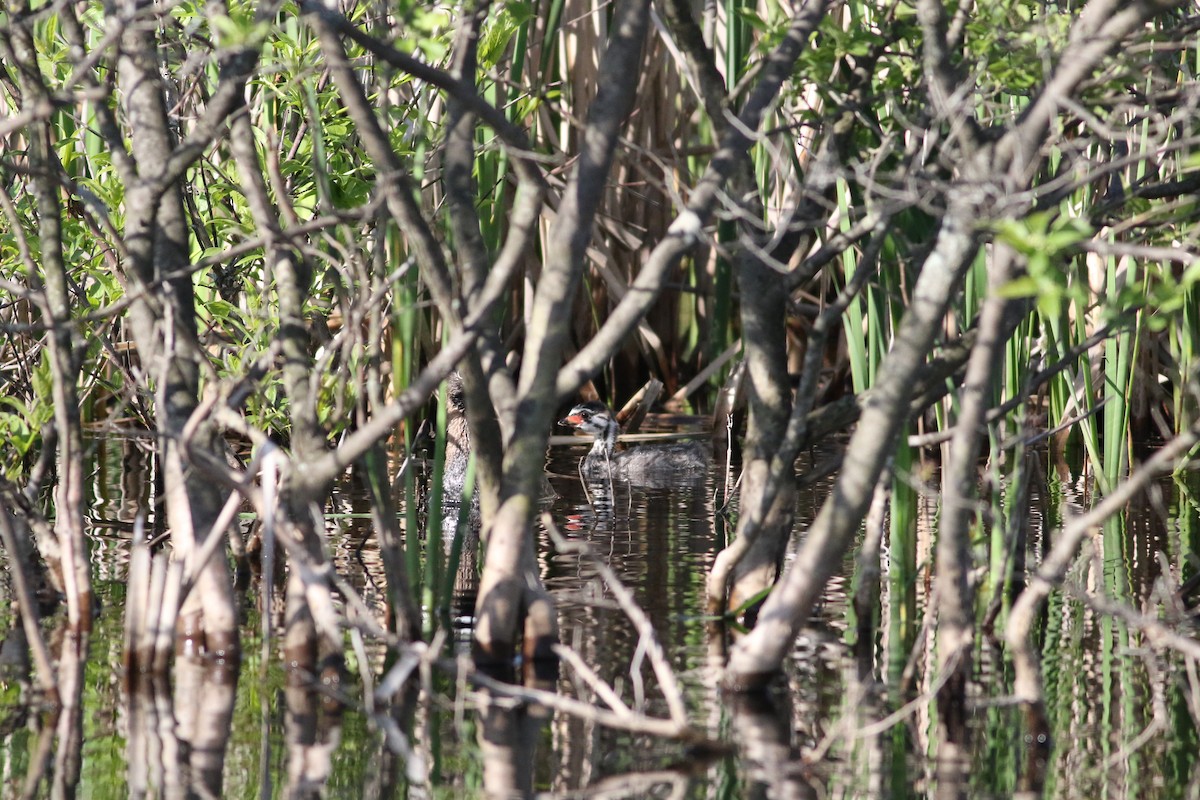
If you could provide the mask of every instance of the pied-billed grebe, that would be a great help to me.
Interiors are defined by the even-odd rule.
[[[671,475],[702,473],[709,468],[710,454],[705,446],[698,442],[685,442],[656,445],[646,445],[619,451],[615,449],[620,428],[611,411],[603,403],[592,401],[576,405],[559,424],[572,427],[594,437],[593,446],[581,465],[584,475],[590,478],[608,476],[634,481]]]

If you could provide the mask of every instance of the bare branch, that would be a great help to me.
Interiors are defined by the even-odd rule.
[[[1009,177],[1022,187],[1027,183],[1031,166],[1038,163],[1041,141],[1053,118],[1060,113],[1064,101],[1084,79],[1091,75],[1102,58],[1115,49],[1122,40],[1157,14],[1176,6],[1178,2],[1156,2],[1148,0],[1127,3],[1122,0],[1090,0],[1073,24],[1069,43],[1058,60],[1056,69],[1013,127],[998,145],[996,154],[1008,165]]]
[[[744,158],[752,140],[745,131],[757,131],[767,107],[775,98],[824,14],[826,0],[810,0],[793,18],[784,39],[766,60],[760,79],[737,118],[738,124],[730,127],[691,196],[687,206],[672,223],[665,238],[654,248],[625,297],[613,310],[600,330],[560,372],[556,387],[558,397],[568,397],[603,365],[609,356],[630,334],[657,298],[666,277],[697,242],[714,214],[723,188]]]
[[[1037,659],[1031,648],[1030,637],[1038,610],[1049,594],[1062,580],[1084,538],[1110,517],[1117,513],[1154,478],[1177,467],[1179,462],[1200,440],[1200,420],[1165,444],[1088,512],[1068,521],[1054,541],[1054,546],[1013,606],[1005,632],[1005,639],[1012,655],[1015,670],[1013,692],[1019,701],[1035,705],[1042,701],[1041,679]]]

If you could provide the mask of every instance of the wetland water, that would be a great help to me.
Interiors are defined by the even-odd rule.
[[[702,617],[704,576],[727,531],[714,503],[723,475],[651,488],[614,486],[611,497],[585,493],[573,469],[580,451],[555,450],[549,511],[567,540],[587,543],[636,595],[679,677],[694,727],[725,746],[697,748],[604,727],[590,720],[507,702],[480,709],[481,694],[455,690],[453,679],[433,672],[427,679],[435,691],[368,708],[359,675],[375,687],[392,664],[382,648],[348,640],[350,683],[315,690],[287,676],[276,648],[263,654],[255,577],[245,577],[244,658],[239,669],[179,660],[171,684],[126,688],[121,669],[123,606],[132,518],[149,497],[149,464],[130,442],[108,441],[98,448],[90,531],[101,614],[87,646],[79,713],[50,716],[23,702],[20,628],[9,613],[1,622],[0,666],[5,670],[0,738],[3,796],[72,796],[95,798],[202,796],[227,797],[502,797],[536,793],[549,797],[926,797],[933,771],[925,756],[933,724],[926,704],[893,713],[931,688],[931,648],[895,643],[921,640],[935,499],[926,498],[917,537],[917,572],[907,588],[895,585],[885,557],[877,637],[860,647],[853,641],[856,623],[848,597],[856,581],[852,559],[796,645],[787,676],[766,699],[724,698],[715,687],[722,646]],[[1044,765],[1045,797],[1175,798],[1197,796],[1196,670],[1179,656],[1152,655],[1132,626],[1101,615],[1069,592],[1052,596],[1039,637],[1054,744]],[[539,541],[541,574],[558,604],[562,637],[629,705],[667,715],[633,625],[619,608],[593,560],[558,551],[544,530]],[[1161,503],[1137,503],[1108,545],[1099,541],[1071,573],[1075,586],[1102,584],[1134,606],[1165,588],[1164,568],[1178,580],[1195,574],[1196,480],[1161,483]],[[975,730],[969,796],[1008,797],[1020,792],[1039,756],[1008,697],[1010,672],[998,648],[985,644],[978,653],[970,716]],[[360,494],[341,486],[333,500],[331,540],[338,569],[374,609],[383,603],[382,569]],[[1031,494],[1026,570],[1049,544],[1044,522],[1075,501],[1072,484],[1053,482]],[[798,501],[801,528],[827,489],[820,484],[803,490]],[[565,695],[590,697],[577,673],[564,666],[556,687]],[[43,623],[55,652],[72,644],[54,633],[57,617]],[[461,642],[471,621],[459,610],[456,618]],[[897,620],[909,600],[917,615],[905,624]]]

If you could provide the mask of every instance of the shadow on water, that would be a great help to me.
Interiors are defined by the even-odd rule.
[[[869,642],[849,600],[857,574],[852,559],[828,588],[818,612],[795,645],[788,674],[764,697],[727,697],[716,688],[727,642],[702,616],[706,573],[731,527],[719,508],[721,475],[650,486],[583,484],[574,469],[581,451],[558,451],[551,465],[550,515],[570,544],[584,544],[634,593],[680,681],[690,720],[712,742],[695,746],[606,727],[593,720],[478,688],[367,641],[354,643],[351,685],[337,685],[287,669],[273,641],[264,653],[259,633],[264,612],[281,628],[282,608],[260,609],[256,577],[251,575],[242,608],[246,657],[238,667],[178,656],[169,681],[121,675],[122,631],[132,520],[150,499],[154,465],[134,443],[114,440],[99,446],[90,527],[96,589],[103,608],[89,641],[62,636],[59,616],[44,621],[64,705],[52,714],[35,704],[23,628],[11,612],[0,616],[0,769],[5,796],[40,797],[620,797],[930,797],[944,792],[975,797],[1014,796],[1159,798],[1197,796],[1197,746],[1187,663],[1145,650],[1131,626],[1098,614],[1070,590],[1051,597],[1038,637],[1045,670],[1047,731],[1033,738],[1019,709],[1007,701],[1011,675],[1003,653],[986,642],[979,655],[968,715],[975,738],[963,787],[934,786],[929,708],[932,669],[925,614],[935,501],[917,526],[915,570],[906,589],[889,583],[887,541],[874,611],[882,616]],[[561,637],[630,707],[659,718],[669,716],[636,628],[622,611],[594,559],[556,548],[545,530],[538,542],[542,578],[558,604]],[[1098,584],[1135,608],[1162,588],[1165,574],[1185,583],[1196,574],[1198,516],[1194,479],[1163,486],[1165,503],[1134,506],[1124,527],[1103,533],[1070,575],[1072,585]],[[384,572],[364,496],[348,480],[335,493],[331,547],[337,568],[376,614],[387,604]],[[1051,480],[1032,493],[1024,559],[1035,565],[1048,545],[1047,533],[1081,497],[1066,481]],[[919,617],[907,651],[893,654],[886,615],[898,591],[912,592]],[[460,651],[468,640],[474,601],[473,554],[466,548],[451,614]],[[555,679],[527,676],[527,687],[587,699],[592,689],[566,665]],[[825,495],[821,484],[801,492],[801,529]],[[7,574],[0,582],[0,599],[12,599]]]

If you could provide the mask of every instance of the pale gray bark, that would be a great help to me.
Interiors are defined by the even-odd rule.
[[[770,104],[775,101],[782,85],[791,75],[795,62],[807,46],[812,33],[823,17],[827,3],[823,0],[810,0],[793,18],[782,41],[763,62],[758,80],[738,116],[738,123],[729,126],[703,175],[691,192],[685,209],[680,212],[664,237],[650,254],[627,293],[611,312],[599,331],[565,366],[558,377],[556,390],[559,397],[566,397],[578,389],[620,347],[654,303],[667,276],[696,242],[715,214],[728,182],[744,167],[747,152],[752,143],[751,133],[757,131]]]
[[[741,509],[735,541],[719,554],[709,578],[708,613],[723,614],[729,585],[728,605],[735,608],[773,583],[794,519],[794,481],[789,458],[786,471],[771,467],[789,418],[792,401],[787,372],[785,325],[790,286],[765,261],[759,243],[739,248],[734,258],[740,293],[740,310],[747,374],[748,419],[741,479]],[[825,3],[809,2],[791,21],[786,38],[773,51],[751,93],[735,119],[714,57],[686,3],[665,3],[666,16],[683,53],[696,90],[719,135],[720,148],[669,234],[656,248],[634,284],[634,289],[620,304],[598,334],[568,366],[567,378],[591,368],[587,359],[603,356],[606,340],[626,333],[654,299],[663,268],[673,267],[717,209],[718,187],[743,200],[747,219],[763,218],[747,154],[769,104],[775,101],[783,83],[823,15]],[[786,234],[779,249],[804,247],[814,234],[810,229],[802,234]],[[831,185],[822,169],[812,171],[813,197],[821,197]],[[743,235],[754,241],[760,235],[749,229]]]
[[[83,730],[83,707],[86,666],[89,658],[88,647],[90,633],[68,630],[63,632],[59,645],[57,671],[60,706],[50,718],[54,724],[55,745],[49,795],[56,798],[72,796],[78,785],[82,762]]]
[[[787,372],[787,347],[784,324],[790,292],[778,274],[754,255],[743,253],[736,259],[747,381],[748,420],[743,449],[740,510],[735,541],[720,553],[713,567],[709,601],[710,613],[723,613],[727,584],[729,588],[728,607],[737,609],[776,580],[782,553],[794,525],[795,505],[794,453],[781,474],[772,474],[772,460],[781,442],[780,432],[786,428],[793,402]]]
[[[479,217],[475,205],[477,196],[474,178],[476,128],[478,118],[471,105],[456,93],[447,97],[447,131],[443,158],[445,166],[444,181],[450,227],[454,237],[459,267],[459,294],[467,304],[478,300],[490,268],[490,259],[481,233]],[[496,406],[511,406],[512,385],[504,368],[504,351],[496,329],[484,328],[475,351],[460,366],[465,409],[472,431],[470,439],[476,467],[476,485],[483,517],[489,520],[499,504],[503,446]],[[474,95],[478,41],[490,4],[483,0],[472,4],[460,23],[449,72],[452,77]],[[495,375],[498,390],[495,404],[489,390],[488,375]],[[514,220],[518,226],[529,226],[530,221]],[[519,237],[528,234],[519,228],[513,234]]]
[[[912,301],[896,335],[896,343],[883,365],[846,451],[841,474],[808,533],[792,565],[765,602],[755,628],[733,647],[725,680],[733,688],[746,689],[759,687],[777,672],[829,576],[835,572],[867,512],[878,478],[894,449],[897,434],[907,417],[915,381],[942,323],[947,306],[976,249],[973,226],[977,208],[967,197],[958,197],[949,207],[934,249],[926,260],[914,289]]]
[[[325,546],[322,509],[327,498],[329,483],[310,481],[305,466],[324,454],[326,438],[317,417],[317,401],[310,384],[313,362],[303,306],[309,287],[309,275],[302,262],[286,255],[276,261],[273,269],[279,309],[279,337],[282,357],[282,381],[289,400],[292,437],[292,461],[281,490],[280,500],[287,522],[280,528],[291,565],[286,586],[288,615],[284,646],[291,652],[334,662],[341,661],[342,644],[339,626],[329,615],[333,607],[332,566]],[[306,669],[313,669],[314,661],[297,661]]]
[[[938,601],[937,655],[938,675],[945,682],[938,694],[939,748],[937,758],[940,792],[945,796],[944,789],[961,787],[969,755],[967,749],[970,733],[967,720],[966,689],[971,672],[974,641],[974,593],[969,583],[971,522],[976,517],[975,500],[978,483],[978,465],[986,417],[1006,338],[1005,317],[1010,300],[997,291],[1011,279],[1014,254],[1003,248],[989,278],[989,295],[980,314],[977,339],[968,362],[965,377],[958,396],[958,414],[943,471],[943,493],[936,548],[935,596]]]
[[[1055,71],[1021,118],[994,146],[981,146],[968,132],[958,140],[961,181],[950,190],[936,245],[924,264],[911,303],[901,323],[894,348],[885,361],[850,442],[837,483],[817,517],[793,565],[765,603],[756,628],[733,648],[725,683],[736,688],[758,688],[777,671],[829,576],[833,574],[865,515],[873,488],[908,411],[915,379],[939,329],[948,304],[976,250],[976,226],[980,220],[1010,212],[1002,199],[1026,187],[1040,156],[1041,141],[1062,102],[1120,41],[1153,15],[1175,4],[1140,2],[1125,5],[1111,0],[1092,0],[1077,20],[1071,39]],[[933,40],[926,54],[934,108],[944,118],[967,111],[956,102],[955,72],[938,46],[945,28],[937,4],[926,3],[921,6],[922,23]],[[955,565],[961,558],[961,531],[946,531],[945,554],[952,568],[946,580],[956,585],[964,577]],[[990,341],[1004,315],[1002,304],[989,315]],[[978,366],[969,391],[980,392],[982,366]],[[951,622],[952,636],[957,640],[962,631]],[[952,620],[962,616],[962,609],[950,612]],[[969,445],[961,457],[971,455]],[[977,424],[970,432],[978,437]]]
[[[226,532],[211,530],[224,500],[217,485],[199,470],[191,469],[184,452],[185,445],[211,453],[221,452],[214,430],[202,424],[191,441],[184,442],[184,428],[197,405],[202,355],[197,343],[192,288],[184,268],[189,264],[188,231],[179,187],[173,183],[184,169],[169,128],[157,58],[155,29],[131,24],[122,31],[117,70],[138,178],[126,187],[126,226],[124,238],[128,259],[126,276],[140,293],[130,310],[134,338],[142,358],[143,380],[154,388],[167,518],[178,552],[186,556],[208,536],[224,536]],[[225,559],[211,559],[182,608],[177,625],[179,635],[216,654],[231,654],[238,649],[237,618]],[[120,8],[124,19],[137,19],[152,8],[140,0],[129,0]],[[184,276],[164,280],[168,274]]]
[[[551,429],[557,397],[555,387],[569,326],[571,305],[583,271],[585,253],[622,126],[633,102],[639,73],[629,65],[640,64],[649,21],[648,0],[631,0],[617,4],[610,39],[599,72],[613,78],[604,83],[589,108],[578,160],[565,189],[549,237],[545,260],[529,315],[511,437],[506,445],[499,508],[490,531],[477,605],[476,652],[483,660],[503,664],[511,661],[521,619],[521,599],[532,593],[536,599],[528,605],[526,618],[535,628],[525,636],[526,655],[547,655],[557,632],[549,598],[540,590],[533,550],[533,529],[548,433]]]
[[[977,465],[992,386],[997,377],[1005,337],[1004,322],[1009,302],[999,290],[1015,276],[1013,251],[1000,245],[994,249],[988,284],[989,296],[980,314],[979,333],[959,395],[958,413],[943,476],[943,500],[937,544],[935,594],[938,606],[937,655],[939,680],[944,681],[938,695],[938,755],[939,797],[960,797],[969,760],[970,729],[967,723],[967,683],[971,674],[974,637],[974,601],[968,578],[970,569],[969,534],[978,482]],[[1046,85],[1014,127],[999,141],[993,161],[997,195],[1026,190],[1041,160],[1042,139],[1063,102],[1114,46],[1147,18],[1145,6],[1117,4],[1106,0],[1089,4],[1075,24],[1071,42]],[[955,93],[970,95],[945,49],[946,24],[940,3],[921,2],[919,12],[925,33],[925,70],[932,103],[942,117],[969,121],[955,129],[969,155],[977,151],[979,138],[974,119],[964,115],[962,105],[954,100]],[[967,172],[985,181],[988,171]]]
[[[87,547],[84,535],[84,456],[77,384],[80,368],[72,318],[67,269],[62,252],[62,212],[59,200],[59,165],[48,119],[31,124],[27,131],[29,167],[33,175],[31,186],[37,204],[40,265],[30,264],[30,280],[39,311],[48,329],[57,453],[57,475],[54,530],[58,545],[62,583],[71,627],[83,631],[91,629],[92,600]],[[25,103],[37,106],[52,102],[43,81],[31,31],[26,26],[32,23],[32,16],[23,15],[11,28],[6,46],[0,49],[15,66]]]
[[[527,643],[554,639],[555,614],[542,608],[549,598],[540,590],[532,552],[532,505],[540,487],[531,467],[540,464],[549,422],[536,431],[516,405],[512,385],[503,371],[489,323],[496,301],[532,239],[541,205],[542,180],[520,152],[514,160],[520,183],[507,240],[490,271],[485,269],[485,257],[472,232],[478,225],[473,213],[454,222],[464,247],[461,285],[457,287],[440,246],[416,205],[402,165],[393,151],[347,61],[338,34],[351,36],[397,67],[428,77],[448,91],[454,100],[447,154],[452,202],[462,211],[469,188],[471,114],[477,114],[511,143],[524,148],[525,138],[475,94],[471,77],[473,22],[463,29],[467,42],[458,46],[454,73],[431,71],[410,58],[358,34],[340,15],[314,2],[305,6],[319,35],[337,87],[372,159],[387,169],[389,177],[384,186],[387,205],[407,237],[444,320],[456,332],[454,340],[433,361],[423,375],[440,379],[465,355],[473,342],[483,339],[485,359],[464,364],[468,411],[484,454],[480,470],[485,526],[501,494],[495,491],[496,424],[486,412],[489,405],[498,409],[508,452],[502,467],[505,484],[525,496],[515,504],[527,510],[507,531],[514,536],[489,543],[488,558],[517,553],[507,585],[514,593],[506,600],[490,600],[492,612],[480,626],[485,630],[496,614],[503,618],[507,648],[515,643],[517,622],[522,616],[538,630]],[[351,435],[336,452],[307,467],[310,479],[332,480],[340,464],[369,447],[413,406],[392,404]],[[520,441],[521,457],[510,458],[514,443]],[[590,213],[583,227],[583,236],[590,234]],[[498,514],[493,530],[503,525]],[[398,400],[408,401],[412,388]],[[488,395],[481,390],[486,379]],[[517,429],[525,423],[524,435]]]
[[[237,669],[231,664],[201,660],[192,660],[178,664],[172,686],[173,701],[162,702],[162,707],[174,710],[174,725],[163,726],[167,732],[178,736],[177,746],[186,760],[181,759],[189,796],[202,797],[218,797],[223,795],[225,758],[230,741],[238,675]]]
[[[810,332],[803,368],[790,412],[782,420],[772,419],[766,426],[753,418],[749,421],[747,440],[759,439],[757,449],[748,448],[749,456],[744,459],[741,515],[738,520],[738,537],[718,555],[710,572],[707,588],[709,613],[721,614],[726,606],[738,609],[744,600],[766,588],[775,577],[775,570],[790,534],[794,486],[794,466],[803,446],[811,440],[812,406],[815,399],[826,339],[839,324],[842,315],[876,271],[878,255],[887,229],[881,220],[877,220],[874,237],[866,249],[853,277],[830,305],[823,311]],[[746,347],[748,353],[765,351],[766,331],[757,336],[758,344]],[[786,502],[787,528],[782,525],[780,506]],[[782,366],[783,354],[776,352],[770,362]]]

